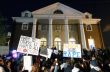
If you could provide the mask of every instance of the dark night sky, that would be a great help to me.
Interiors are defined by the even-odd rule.
[[[10,18],[14,16],[20,16],[20,13],[25,10],[28,10],[33,11],[46,6],[56,2],[60,2],[64,4],[73,8],[82,12],[89,12],[93,14],[93,17],[102,19],[100,23],[101,23],[102,31],[104,27],[108,24],[110,24],[110,0],[0,0],[0,14],[1,14],[6,17]],[[110,38],[110,31],[106,32],[103,33],[104,39],[107,45],[109,45],[110,41],[109,36]]]

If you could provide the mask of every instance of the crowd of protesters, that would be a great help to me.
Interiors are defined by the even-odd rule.
[[[63,52],[61,51],[58,52],[58,54],[52,53],[51,58],[46,58],[39,55],[40,56],[33,56],[33,63],[31,72],[110,72],[110,50],[106,49],[97,49],[93,48],[95,49],[89,50],[83,49],[82,52],[82,58],[71,58],[63,57]],[[17,59],[12,58],[8,59],[7,59],[2,56],[0,58],[0,72],[28,72],[28,70],[24,70],[23,67],[23,62],[22,57],[21,57]]]

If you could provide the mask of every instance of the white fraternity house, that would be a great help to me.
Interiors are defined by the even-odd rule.
[[[103,42],[102,36],[101,34],[100,25],[99,23],[101,19],[96,19],[92,18],[92,14],[91,14],[87,12],[84,13],[79,11],[75,9],[58,2],[53,4],[37,10],[31,12],[29,11],[25,11],[21,13],[21,17],[13,17],[13,22],[15,25],[15,29],[13,37],[13,41],[12,44],[13,48],[16,48],[17,44],[18,46],[19,39],[21,35],[30,36],[31,38],[31,36],[35,38],[39,38],[41,41],[41,48],[52,48],[54,46],[59,50],[63,50],[64,44],[81,44],[81,48],[83,48],[90,49],[94,47],[96,48],[100,48],[104,47]]]

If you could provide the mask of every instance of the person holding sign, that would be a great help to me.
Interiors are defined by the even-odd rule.
[[[32,68],[31,72],[39,72],[39,67],[37,63],[34,63],[32,67]]]

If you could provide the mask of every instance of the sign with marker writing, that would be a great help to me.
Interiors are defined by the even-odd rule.
[[[25,36],[21,36],[19,42],[17,50],[17,52],[19,52],[27,54],[38,55],[39,54],[40,40],[36,38],[33,38]]]
[[[74,48],[69,48],[69,45],[68,47],[66,46],[67,47],[63,49],[63,57],[70,57],[77,58],[81,58],[81,45],[79,44],[74,44],[74,46],[70,46]]]

